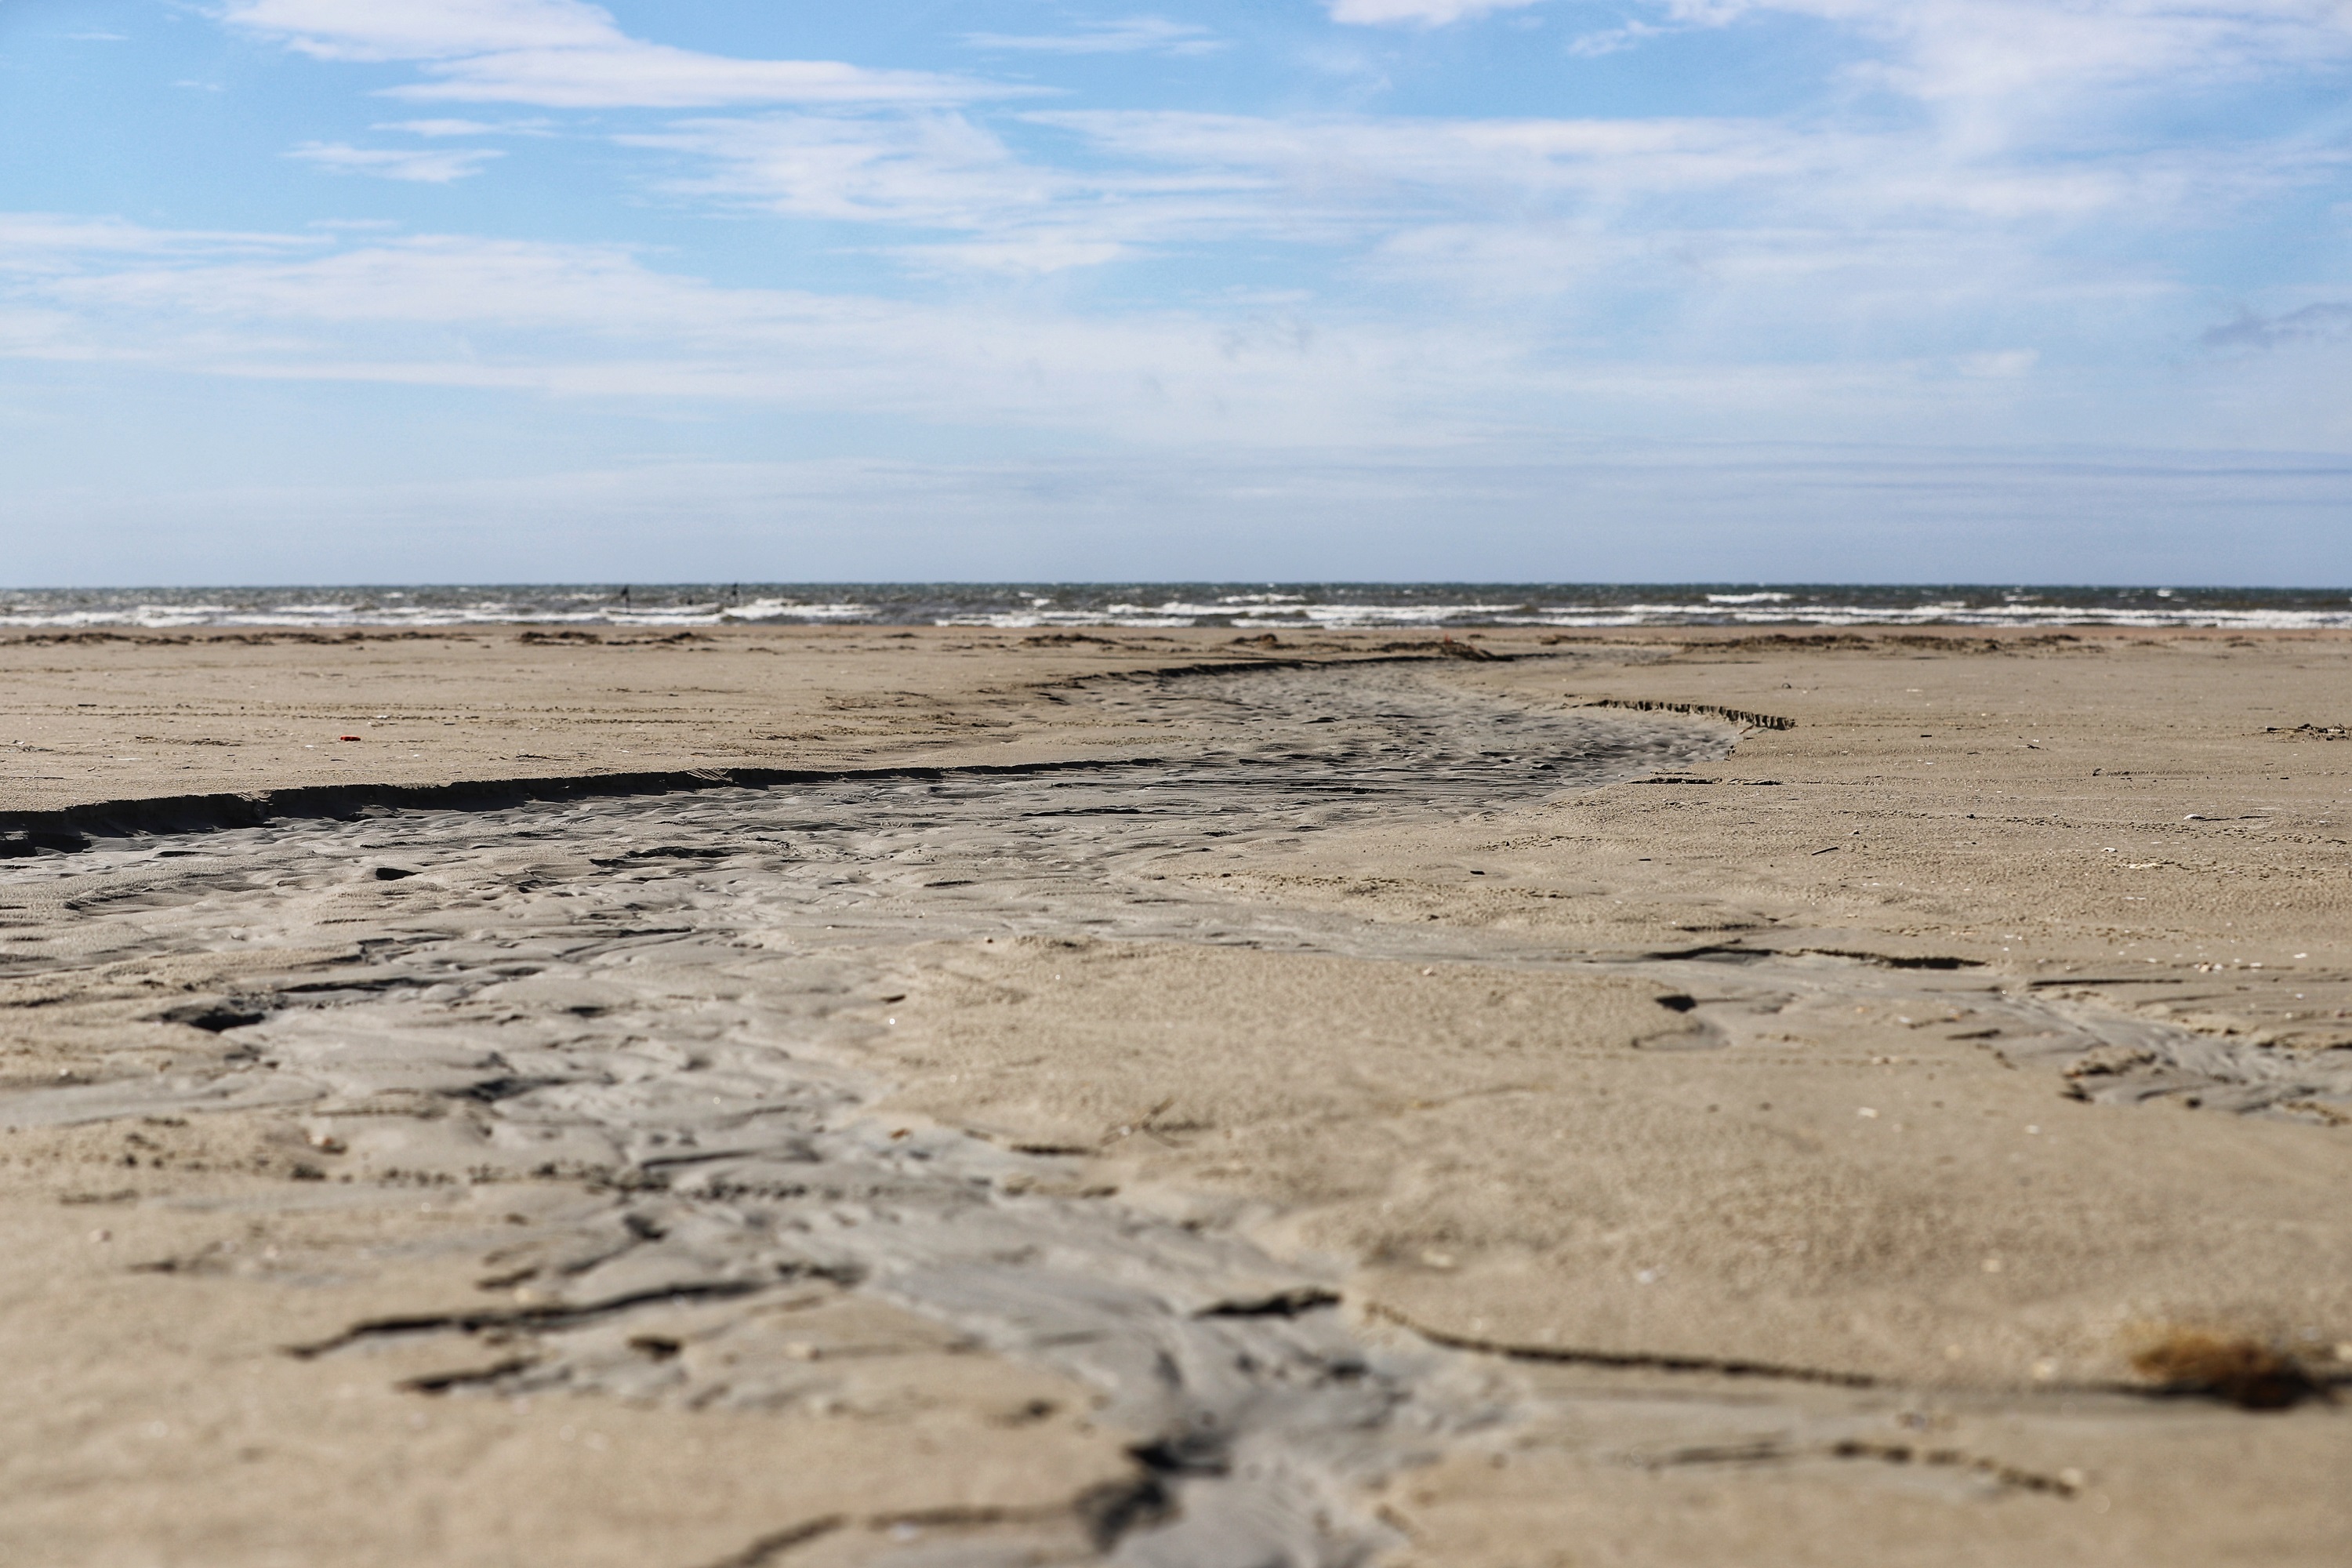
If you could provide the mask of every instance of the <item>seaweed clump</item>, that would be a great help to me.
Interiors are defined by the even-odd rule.
[[[2172,1330],[2142,1348],[2131,1359],[2135,1371],[2157,1382],[2163,1394],[2219,1398],[2250,1411],[2286,1410],[2310,1398],[2331,1398],[2328,1389],[2294,1356],[2260,1340],[2199,1330]]]

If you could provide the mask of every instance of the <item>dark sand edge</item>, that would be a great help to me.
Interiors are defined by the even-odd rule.
[[[734,765],[491,778],[410,784],[376,782],[296,785],[269,790],[110,798],[39,810],[0,811],[0,859],[89,850],[93,837],[208,832],[290,819],[348,818],[371,810],[417,809],[488,811],[539,803],[734,787],[759,788],[869,779],[937,779],[955,774],[1018,775],[1099,767],[1169,765],[1171,759],[1159,756],[1093,756],[1008,763],[944,763],[793,768]],[[1034,682],[1036,690],[1066,689],[1108,680],[1165,679],[1248,671],[1438,663],[1459,658],[1502,663],[1506,657],[1472,649],[1460,653],[1384,653],[1362,657],[1259,658],[1226,663],[1199,662],[1085,673]]]
[[[49,851],[69,853],[91,849],[94,838],[218,831],[291,819],[352,818],[376,809],[488,811],[535,804],[638,795],[650,795],[722,788],[762,788],[859,780],[937,779],[957,774],[1018,775],[1116,766],[1165,765],[1165,758],[1120,756],[1002,763],[909,764],[822,768],[716,767],[458,781],[429,784],[368,783],[292,786],[278,790],[117,799],[43,811],[0,813],[0,859]]]

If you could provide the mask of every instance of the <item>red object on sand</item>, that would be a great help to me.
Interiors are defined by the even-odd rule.
[[[362,736],[347,734],[339,736],[339,742],[354,742],[362,741]]]

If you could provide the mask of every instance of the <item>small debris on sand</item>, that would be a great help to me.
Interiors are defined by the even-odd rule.
[[[2134,1370],[2158,1382],[2163,1393],[2215,1397],[2251,1410],[2284,1410],[2313,1397],[2329,1398],[2328,1391],[2293,1356],[2254,1338],[2198,1330],[2172,1330],[2163,1334],[2132,1356]]]

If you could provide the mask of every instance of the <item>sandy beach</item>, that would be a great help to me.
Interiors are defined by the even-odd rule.
[[[1292,634],[732,627],[668,633],[486,627],[432,633],[215,631],[0,636],[0,1199],[18,1256],[0,1292],[0,1353],[20,1394],[1,1418],[0,1557],[80,1564],[1349,1564],[1447,1568],[1693,1564],[2340,1564],[2352,1552],[2352,633],[1910,630]]]

